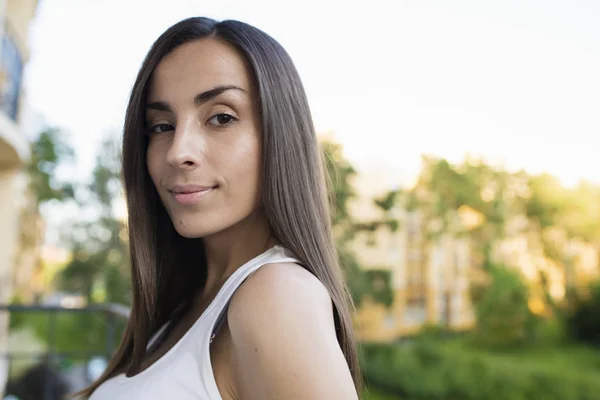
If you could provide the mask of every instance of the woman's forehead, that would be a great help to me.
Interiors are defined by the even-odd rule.
[[[189,90],[200,92],[222,85],[234,85],[250,92],[252,84],[251,73],[248,63],[240,52],[232,45],[220,40],[212,38],[206,38],[186,43],[178,47],[160,62],[153,73],[150,85],[150,94],[168,93],[174,91]]]

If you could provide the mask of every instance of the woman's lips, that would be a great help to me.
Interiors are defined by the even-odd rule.
[[[197,190],[181,192],[171,192],[176,202],[182,205],[192,205],[198,202],[204,197],[215,190],[217,187],[213,187],[209,188],[204,188]]]

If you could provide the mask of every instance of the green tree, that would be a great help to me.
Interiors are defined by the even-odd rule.
[[[57,200],[62,201],[74,198],[74,183],[62,181],[57,177],[57,169],[66,162],[70,162],[74,160],[74,151],[63,139],[60,131],[55,127],[42,131],[36,141],[31,144],[31,158],[27,167],[27,171],[29,176],[30,189],[33,194],[37,205],[40,205],[51,200]]]
[[[74,182],[64,181],[58,178],[58,169],[74,161],[74,153],[72,148],[65,142],[61,132],[55,128],[50,128],[41,132],[35,141],[30,144],[31,157],[25,169],[28,182],[26,193],[27,202],[20,212],[20,225],[19,240],[15,260],[16,264],[20,267],[31,268],[32,273],[41,268],[41,261],[39,255],[39,248],[43,245],[44,231],[40,229],[41,207],[47,203],[54,202],[66,202],[74,199]],[[33,293],[29,285],[20,287],[18,282],[14,289],[14,302],[35,300],[41,293]],[[34,255],[33,264],[26,260],[31,260],[32,253]],[[22,262],[26,262],[25,266]]]
[[[368,288],[366,277],[349,245],[356,232],[355,223],[348,209],[350,201],[356,197],[356,193],[350,182],[357,172],[343,156],[342,148],[339,144],[329,141],[322,141],[321,145],[323,153],[332,212],[332,227],[334,232],[340,263],[343,268],[346,280],[353,299],[356,304],[360,303]]]
[[[529,177],[528,186],[531,191],[525,207],[528,217],[537,228],[543,247],[545,256],[561,268],[565,280],[566,290],[565,301],[562,308],[553,307],[556,312],[564,314],[578,304],[581,286],[586,286],[588,282],[579,282],[577,278],[577,261],[569,251],[569,242],[579,240],[593,246],[600,258],[600,187],[582,181],[576,188],[566,188],[554,177],[546,174]],[[556,232],[561,235],[560,241],[556,239]]]
[[[375,277],[363,270],[351,248],[352,241],[358,232],[373,231],[383,224],[389,224],[387,220],[377,221],[366,223],[358,223],[352,216],[349,209],[350,202],[356,198],[357,194],[352,184],[352,180],[356,173],[349,161],[344,158],[342,148],[339,144],[329,141],[323,141],[321,144],[324,154],[325,167],[328,178],[330,201],[332,205],[332,222],[340,263],[344,270],[346,281],[354,301],[358,305],[367,296],[378,302],[386,304],[391,304],[390,296],[392,296],[389,276],[383,272]]]
[[[112,136],[105,139],[102,143],[92,175],[92,180],[87,188],[89,196],[88,204],[94,207],[96,218],[91,220],[78,222],[73,229],[72,239],[73,251],[73,258],[61,274],[61,282],[63,288],[80,292],[86,296],[90,302],[101,301],[115,302],[131,304],[131,294],[129,280],[129,258],[125,232],[125,222],[115,216],[115,203],[122,195],[120,176],[121,167],[118,142]]]
[[[528,289],[521,276],[517,270],[500,265],[490,265],[487,269],[491,280],[487,283],[479,286],[472,286],[472,297],[476,305],[475,309],[477,321],[476,336],[479,342],[489,346],[502,348],[523,345],[533,337],[534,317],[528,307]]]
[[[568,313],[566,320],[567,324],[567,328],[571,337],[575,340],[594,345],[600,348],[600,281],[596,281],[589,285],[589,293],[579,298],[573,310]]]
[[[92,219],[79,219],[69,226],[71,248],[73,256],[71,260],[57,278],[60,289],[85,295],[89,302],[103,301],[130,304],[129,271],[128,265],[129,261],[124,222],[115,217],[113,202],[120,197],[120,167],[118,145],[114,139],[108,137],[102,144],[90,183],[73,191],[74,184],[70,182],[59,182],[56,178],[56,171],[61,162],[72,155],[72,151],[60,141],[58,131],[54,130],[41,134],[39,142],[33,145],[36,152],[30,170],[34,177],[32,186],[41,203],[53,200],[65,201],[72,198],[80,206],[80,215],[93,214]],[[91,351],[102,355],[106,350],[106,340],[109,333],[107,322],[101,315],[70,313],[58,315],[56,323],[56,351]],[[14,318],[11,322],[11,329],[22,327],[30,328],[47,346],[50,332],[50,320],[47,315],[33,314],[26,317]],[[124,329],[124,321],[117,321],[116,329],[117,335]],[[81,326],[88,327],[83,332]]]

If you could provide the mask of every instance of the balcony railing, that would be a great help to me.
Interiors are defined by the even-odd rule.
[[[42,352],[28,351],[15,351],[9,347],[7,352],[0,352],[0,362],[8,363],[8,369],[10,373],[12,361],[23,360],[34,360],[40,362],[42,379],[40,383],[38,378],[36,385],[29,383],[21,383],[15,391],[25,391],[34,398],[42,400],[51,400],[55,398],[54,389],[56,382],[52,381],[58,362],[67,360],[71,362],[75,360],[80,361],[81,375],[77,377],[77,384],[69,383],[68,392],[79,390],[91,383],[95,377],[89,375],[89,362],[98,357],[107,360],[112,356],[121,332],[118,332],[118,325],[122,325],[129,317],[129,308],[116,304],[99,304],[76,308],[68,308],[57,306],[33,305],[0,305],[0,313],[8,312],[11,318],[15,318],[41,314],[47,318],[46,340],[47,350]],[[105,329],[103,350],[93,349],[86,349],[74,351],[66,351],[58,349],[57,344],[59,337],[58,314],[72,314],[72,313],[100,315],[103,319],[103,325]],[[86,326],[81,326],[82,337],[86,332]]]

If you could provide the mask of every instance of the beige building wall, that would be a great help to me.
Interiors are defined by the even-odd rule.
[[[38,2],[38,0],[4,0],[4,15],[9,26],[8,28],[11,29],[16,36],[22,51],[24,62],[27,62],[29,55],[29,49],[28,45],[29,41],[29,29],[31,20],[34,18]]]
[[[0,171],[0,219],[1,223],[0,234],[0,303],[5,304],[9,300],[12,290],[11,286],[12,278],[12,267],[14,263],[16,247],[18,238],[19,226],[17,202],[17,195],[14,189],[15,183],[18,177],[18,170],[9,170],[5,169]]]
[[[17,245],[20,233],[20,213],[24,203],[23,189],[25,180],[22,170],[29,157],[29,144],[20,128],[18,123],[3,111],[0,111],[0,304],[6,304],[12,296],[12,286],[15,265]],[[27,60],[29,52],[27,48],[29,24],[34,15],[38,0],[0,0],[0,38],[10,37],[15,44],[24,65]],[[8,332],[8,316],[5,312],[0,317],[0,353],[7,352]],[[8,372],[8,362],[4,359],[0,359],[0,398],[3,398]],[[10,77],[10,71],[5,70],[5,65],[2,61],[0,73],[0,88],[4,94],[5,88],[14,83]],[[17,102],[17,115],[20,108]]]
[[[28,183],[25,178],[20,184],[24,187],[16,190],[21,193],[18,208],[20,208],[19,223],[19,232],[20,236],[18,244],[19,248],[14,262],[13,279],[12,283],[13,293],[22,303],[32,303],[36,301],[42,293],[44,287],[40,280],[42,271],[42,260],[41,253],[45,230],[45,226],[44,221],[40,213],[33,194],[25,187]]]
[[[18,238],[19,238],[19,210],[18,206],[19,194],[16,189],[20,177],[19,164],[15,164],[11,167],[8,166],[5,159],[4,167],[0,169],[0,304],[7,304],[12,295],[12,285]],[[7,313],[0,313],[0,353],[7,352],[8,334],[8,327],[9,317]],[[0,358],[0,398],[2,397],[8,373],[8,365],[6,360]],[[1,147],[6,146],[6,142],[2,143],[2,139],[0,138]],[[0,152],[0,160],[2,155]]]

